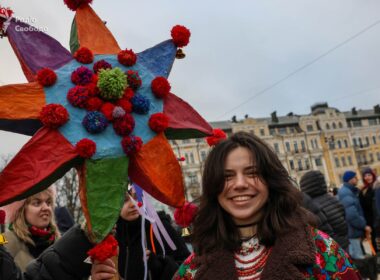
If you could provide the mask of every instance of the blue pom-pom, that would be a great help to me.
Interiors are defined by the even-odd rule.
[[[108,124],[108,122],[106,118],[103,113],[96,111],[91,111],[86,114],[82,121],[82,124],[88,132],[94,134],[99,133],[105,130]]]
[[[146,114],[149,112],[150,108],[150,100],[144,96],[139,94],[135,94],[133,98],[131,100],[133,111],[134,112],[138,114]]]

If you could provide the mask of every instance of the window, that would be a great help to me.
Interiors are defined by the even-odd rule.
[[[337,144],[339,149],[343,148],[342,147],[341,141],[339,140],[338,139]]]
[[[295,133],[295,130],[292,126],[290,129],[290,133]]]
[[[311,168],[310,167],[309,160],[307,159],[305,159],[305,166],[307,170]]]
[[[298,168],[301,172],[303,170],[302,161],[300,158],[298,161]]]
[[[359,146],[357,144],[357,139],[355,138],[353,138],[353,143],[354,147],[355,147]]]
[[[377,154],[377,160],[380,161],[380,152],[375,153]]]
[[[313,125],[307,125],[306,128],[308,132],[314,131],[313,130]]]
[[[318,149],[319,148],[317,139],[314,139],[316,149],[317,148]]]
[[[345,148],[348,148],[348,142],[345,138],[344,140],[344,144]]]
[[[374,157],[372,153],[369,153],[369,157],[371,164],[374,160]]]
[[[377,119],[369,119],[368,121],[370,126],[375,125],[377,125]]]
[[[274,135],[275,133],[275,129],[274,128],[270,128],[269,131],[270,135]]]
[[[201,151],[201,160],[202,162],[205,161],[206,157],[207,156],[206,151]]]
[[[196,184],[198,183],[198,179],[195,173],[189,173],[188,176],[190,183],[191,184]]]
[[[359,143],[359,146],[362,147],[363,147],[362,140],[361,138],[358,139]]]
[[[361,120],[354,120],[352,121],[353,127],[361,127],[362,125],[362,124]]]
[[[347,156],[348,163],[350,166],[353,165],[352,159],[351,156]]]
[[[285,142],[285,144],[287,152],[290,152],[290,143],[289,142]]]
[[[189,164],[189,157],[187,153],[186,152],[185,157],[186,164]]]
[[[341,158],[342,166],[346,166],[346,159],[343,155]]]
[[[332,125],[333,129],[334,129],[338,128],[336,127],[336,123],[334,121]]]
[[[260,134],[261,136],[265,136],[265,131],[262,127],[260,130]]]
[[[204,141],[204,139],[202,138],[196,138],[196,143],[200,143]]]
[[[339,158],[335,157],[335,163],[336,167],[340,167],[340,165]]]
[[[278,143],[274,143],[274,149],[276,153],[280,153],[279,146],[279,144]]]
[[[294,170],[294,164],[293,160],[289,160],[290,169],[293,170]]]
[[[298,153],[299,152],[298,148],[298,144],[297,141],[294,141],[294,149],[295,153]]]
[[[283,128],[278,128],[278,133],[281,134],[286,134],[287,133],[286,128],[287,127],[281,127]]]
[[[320,157],[318,158],[316,158],[315,161],[315,165],[318,166],[322,166],[322,162]]]
[[[330,129],[330,125],[327,123],[326,125],[326,129],[329,130]]]
[[[343,128],[343,125],[340,121],[338,124],[339,128]]]
[[[314,149],[315,148],[314,144],[314,140],[313,139],[309,142],[311,143],[311,148]]]
[[[193,153],[190,153],[190,161],[193,165],[195,163]]]
[[[182,140],[183,145],[184,144],[186,144],[190,143],[190,139],[186,139]]]
[[[301,146],[302,152],[306,152],[305,142],[302,140],[301,141]]]
[[[376,144],[376,136],[372,136],[373,144]]]
[[[366,146],[369,146],[370,142],[369,144],[369,138],[367,135],[365,138],[366,142]]]

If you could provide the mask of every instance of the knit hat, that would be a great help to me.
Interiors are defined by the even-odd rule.
[[[344,174],[343,175],[343,182],[347,182],[346,183],[350,181],[350,180],[356,176],[356,172],[349,170],[347,172],[346,170]]]

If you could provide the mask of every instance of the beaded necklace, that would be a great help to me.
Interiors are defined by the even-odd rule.
[[[240,249],[234,254],[235,264],[238,277],[239,280],[254,280],[259,279],[271,250],[270,248],[268,249],[264,246],[259,244],[259,239],[255,236],[250,239],[242,242]]]

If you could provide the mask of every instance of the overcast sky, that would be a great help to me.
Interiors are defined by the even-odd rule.
[[[380,83],[380,1],[374,0],[286,0],[237,0],[233,1],[199,0],[184,1],[162,0],[149,1],[111,0],[94,0],[93,8],[106,23],[122,48],[132,48],[135,52],[139,52],[169,38],[172,26],[179,24],[187,26],[192,32],[189,46],[184,49],[187,56],[185,60],[176,60],[169,79],[174,93],[187,101],[209,121],[230,119],[234,115],[241,119],[246,114],[253,117],[265,117],[275,110],[282,116],[290,112],[301,114],[309,113],[311,104],[325,101],[341,110],[348,110],[352,107],[367,109],[379,103]],[[0,6],[12,7],[16,16],[26,19],[31,19],[36,27],[47,28],[47,33],[58,40],[68,49],[71,22],[74,14],[63,4],[63,0],[0,0]],[[0,84],[26,82],[7,39],[3,38],[0,42]],[[28,138],[0,132],[0,153],[16,152]]]

